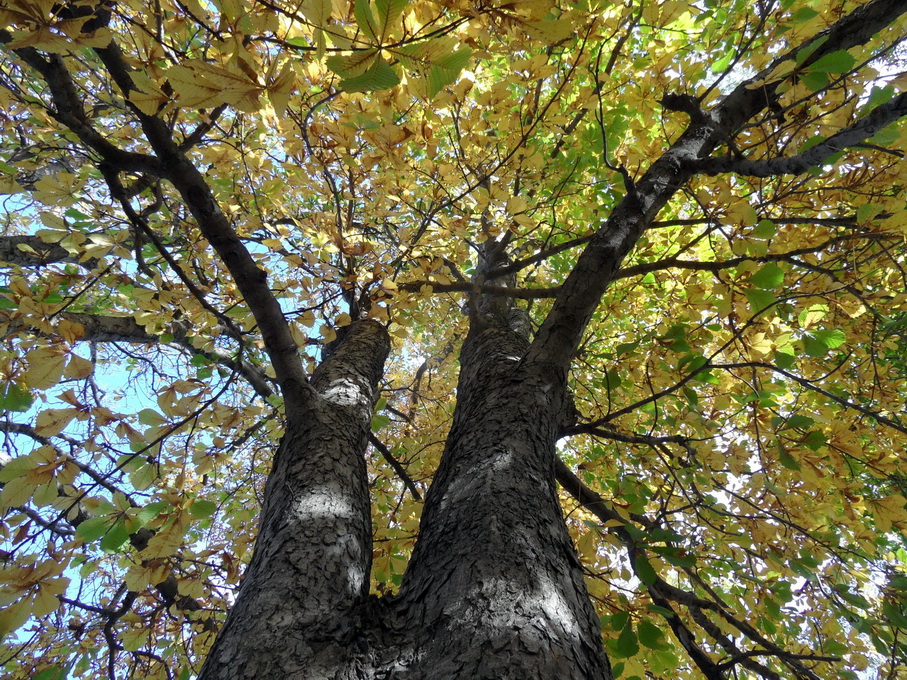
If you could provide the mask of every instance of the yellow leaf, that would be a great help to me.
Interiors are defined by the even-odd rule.
[[[32,496],[31,500],[33,504],[39,507],[44,507],[52,504],[58,497],[57,482],[54,480],[36,487]]]
[[[289,103],[289,98],[295,85],[295,73],[290,62],[287,62],[276,79],[268,86],[268,95],[276,114],[280,117],[284,116]]]
[[[11,177],[0,178],[0,195],[16,194],[24,191],[23,187]]]
[[[3,638],[20,628],[28,619],[31,613],[30,601],[24,598],[0,611],[0,638]]]
[[[88,360],[74,354],[71,355],[64,374],[66,378],[82,379],[91,375],[94,369],[94,364]]]
[[[314,324],[316,319],[314,314],[312,310],[308,310],[301,314],[298,318],[298,322],[306,327],[311,328]]]
[[[85,329],[83,325],[79,323],[63,319],[57,325],[57,332],[63,339],[70,343],[75,342],[84,337]]]
[[[2,490],[0,490],[0,506],[7,508],[12,508],[21,506],[27,503],[30,499],[35,489],[35,485],[25,476],[20,476],[13,479],[5,483]]]
[[[907,499],[900,494],[894,494],[875,500],[868,500],[870,505],[875,519],[878,530],[884,533],[890,531],[894,525],[900,529],[907,529]]]
[[[47,437],[56,435],[60,433],[79,412],[77,409],[71,408],[66,409],[49,409],[41,412],[37,417],[35,430],[37,434]]]
[[[62,593],[70,580],[67,578],[60,578],[50,582],[40,584],[34,599],[33,614],[40,617],[55,611],[60,605],[57,595]],[[59,590],[59,582],[63,582],[63,591]]]
[[[47,52],[62,53],[66,52],[73,47],[72,43],[65,37],[53,32],[49,26],[43,26],[32,32],[27,33],[7,43],[8,49],[19,49],[29,47]]]

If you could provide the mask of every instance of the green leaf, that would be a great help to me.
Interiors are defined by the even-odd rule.
[[[687,553],[684,549],[672,546],[654,546],[650,549],[659,555],[669,563],[676,566],[687,567],[692,567],[696,565],[696,560],[694,556]]]
[[[755,313],[761,312],[774,305],[777,300],[774,294],[768,291],[759,289],[749,289],[745,294],[750,304],[751,310]]]
[[[96,540],[105,534],[110,523],[110,518],[105,516],[90,518],[80,523],[76,529],[76,536],[86,542],[90,542]]]
[[[205,500],[195,500],[189,507],[188,509],[191,516],[198,519],[203,519],[209,517],[215,513],[217,506],[214,502]]]
[[[819,15],[818,12],[808,7],[801,7],[792,13],[792,18],[795,22],[800,23],[807,21]]]
[[[895,123],[890,125],[871,137],[868,141],[881,146],[888,146],[898,141],[900,134],[897,123]]]
[[[166,418],[153,409],[147,408],[140,411],[138,416],[139,423],[146,425],[153,426],[163,425],[169,422]]]
[[[822,432],[816,430],[808,433],[802,442],[815,452],[827,444],[827,439]]]
[[[375,0],[375,9],[377,16],[377,20],[380,27],[380,32],[382,43],[388,35],[392,27],[399,19],[408,3],[408,0]]]
[[[116,521],[100,542],[101,549],[107,552],[114,552],[120,548],[129,538],[129,534],[123,521]]]
[[[643,645],[651,649],[662,649],[666,647],[663,631],[659,627],[648,621],[644,620],[640,622],[637,631],[638,639]]]
[[[784,467],[793,470],[800,470],[801,467],[798,461],[785,449],[779,446],[779,460]]]
[[[785,429],[790,428],[805,428],[811,426],[815,421],[811,417],[799,414],[795,414],[790,416],[785,423]]]
[[[806,85],[813,91],[817,91],[825,88],[829,83],[829,79],[828,74],[821,72],[810,71],[801,74],[801,78]]]
[[[33,676],[33,680],[65,680],[68,676],[69,670],[72,666],[72,664],[65,666],[56,665],[45,669]]]
[[[634,561],[636,575],[646,586],[655,583],[657,576],[656,572],[649,561],[643,555],[638,555]]]
[[[339,87],[343,90],[349,92],[369,92],[389,89],[397,85],[400,81],[400,77],[383,58],[379,56],[368,70],[361,75],[341,81]]]
[[[804,337],[804,349],[807,355],[812,356],[822,356],[830,349],[834,349],[841,346],[846,341],[846,337],[843,331],[839,329],[819,329],[812,332]]]
[[[35,469],[35,464],[33,460],[27,456],[19,456],[12,459],[4,465],[0,471],[0,482],[4,483],[21,476],[25,474],[30,470]]]
[[[668,619],[672,618],[676,615],[672,610],[656,605],[650,603],[646,605],[647,610],[660,615]]]
[[[637,637],[633,629],[632,623],[628,622],[617,639],[608,641],[608,648],[614,658],[628,658],[636,655],[639,650],[639,646]]]
[[[856,62],[856,58],[851,55],[845,50],[841,50],[824,55],[815,62],[809,65],[808,68],[811,73],[842,74],[851,70]]]
[[[786,369],[793,368],[796,364],[796,356],[791,352],[786,350],[784,351],[778,350],[774,352],[774,359],[776,364],[779,368]]]
[[[732,61],[735,54],[735,49],[731,49],[724,53],[726,54],[711,65],[711,71],[714,73],[720,73],[726,70]]]
[[[0,389],[0,410],[19,412],[26,412],[31,408],[34,398],[30,391],[12,382],[5,382]]]
[[[371,424],[372,431],[376,433],[378,432],[389,423],[389,417],[385,415],[381,414],[377,414],[373,416]]]
[[[363,74],[371,68],[376,57],[380,52],[376,49],[362,50],[356,51],[348,55],[338,55],[332,56],[324,61],[330,70],[344,78],[350,79]]]
[[[829,36],[825,35],[815,40],[799,50],[796,54],[795,59],[795,63],[799,66],[803,65],[804,63],[816,50],[827,42]]]
[[[773,221],[766,219],[762,219],[750,232],[750,237],[760,239],[767,239],[771,238],[776,234],[777,226]]]
[[[377,23],[374,17],[368,0],[355,0],[354,7],[354,16],[356,23],[365,34],[373,40],[378,40],[379,30]]]
[[[867,113],[878,106],[891,100],[895,94],[895,88],[889,84],[883,87],[876,86],[872,88],[870,95],[866,103],[862,108],[863,113]]]
[[[153,519],[160,515],[163,510],[171,506],[171,504],[165,501],[158,501],[147,505],[140,510],[136,516],[139,521],[143,526],[148,524]]]
[[[629,613],[625,611],[619,611],[610,616],[610,626],[612,630],[622,630],[629,624]]]
[[[445,87],[455,82],[463,68],[468,64],[472,53],[471,49],[463,47],[435,62],[427,74],[428,82],[428,89],[427,94],[429,99],[433,98]]]
[[[783,282],[785,271],[774,262],[769,262],[758,271],[751,276],[750,281],[751,285],[761,289],[772,290],[780,286]]]

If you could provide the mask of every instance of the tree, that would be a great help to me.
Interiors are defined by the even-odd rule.
[[[907,313],[904,193],[907,75],[902,69],[907,5],[900,0],[853,2],[473,3],[245,0],[97,3],[5,0],[0,31],[5,200],[2,370],[4,559],[0,622],[9,677],[278,678],[756,678],[903,677],[907,628],[907,481],[904,477]]]

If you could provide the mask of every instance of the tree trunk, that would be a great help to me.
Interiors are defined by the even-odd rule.
[[[601,644],[598,621],[583,580],[581,567],[564,522],[554,482],[555,443],[564,403],[566,375],[526,366],[520,361],[529,343],[511,329],[491,327],[470,335],[462,350],[457,406],[446,449],[425,504],[418,542],[403,582],[398,604],[407,630],[415,633],[413,659],[399,678],[500,678],[584,680],[612,677]]]
[[[275,459],[265,490],[256,547],[234,606],[199,676],[200,680],[232,680],[353,677],[342,670],[358,664],[353,637],[359,632],[355,614],[368,595],[372,551],[370,506],[364,457],[376,391],[390,343],[384,327],[370,320],[353,324],[334,353],[318,368],[311,382],[317,394],[304,417],[291,418]]]
[[[364,457],[374,395],[388,346],[385,331],[375,322],[358,322],[316,373],[312,382],[319,396],[307,417],[289,423],[265,490],[259,537],[239,595],[203,669],[199,680],[395,678],[402,680],[442,680],[491,678],[609,680],[611,676],[592,605],[585,588],[580,565],[564,523],[554,484],[555,443],[567,382],[561,372],[529,369],[520,361],[529,343],[510,328],[491,326],[471,333],[462,350],[458,402],[445,453],[425,505],[419,539],[399,594],[379,601],[367,595],[371,557],[371,526]]]

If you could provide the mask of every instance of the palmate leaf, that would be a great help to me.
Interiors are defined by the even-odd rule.
[[[378,52],[375,48],[367,50],[357,51],[347,55],[336,55],[328,58],[325,63],[331,71],[344,78],[352,78],[362,75],[373,65],[373,61]]]
[[[409,1],[407,0],[376,0],[374,7],[377,21],[380,27],[380,34],[382,43],[391,33],[391,31],[400,18]]]
[[[443,88],[455,82],[463,68],[467,65],[472,54],[472,50],[466,46],[455,49],[456,42],[449,38],[440,38],[404,47],[394,51],[399,60],[416,74],[417,82],[421,79],[422,93],[429,99],[435,97]]]
[[[380,30],[377,22],[372,12],[370,4],[368,0],[355,0],[354,9],[354,16],[356,23],[363,32],[372,40],[379,41]]]
[[[388,89],[400,83],[400,77],[386,61],[379,55],[367,71],[360,75],[343,80],[339,85],[340,89],[349,92],[370,92]]]

